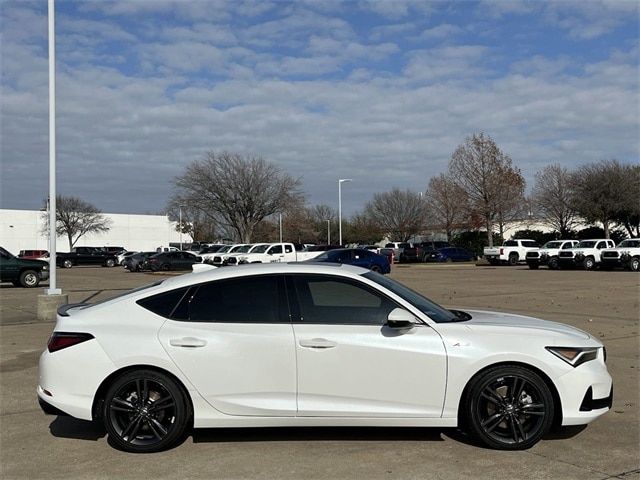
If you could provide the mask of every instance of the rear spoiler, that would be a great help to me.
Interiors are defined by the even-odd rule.
[[[90,305],[89,303],[75,303],[73,304],[66,304],[61,306],[57,309],[57,313],[59,316],[68,317],[69,315],[68,311],[72,309],[83,307]]]

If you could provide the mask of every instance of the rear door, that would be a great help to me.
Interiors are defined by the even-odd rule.
[[[274,275],[260,275],[221,280],[191,288],[159,332],[159,340],[168,354],[208,403],[221,412],[231,415],[292,416],[296,415],[296,366],[293,330],[290,321],[283,283],[285,277]]]

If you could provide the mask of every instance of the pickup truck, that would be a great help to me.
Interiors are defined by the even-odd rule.
[[[246,248],[248,252],[248,249],[253,245],[249,244],[236,244],[228,246],[227,248],[222,248],[212,255],[209,255],[202,257],[204,262],[217,266],[227,265],[227,259],[234,253],[239,253],[242,249]]]
[[[27,288],[33,288],[38,286],[40,282],[49,278],[49,263],[41,260],[18,258],[0,246],[0,282],[10,282],[17,286],[21,286]]]
[[[235,260],[238,264],[249,263],[265,263],[288,262],[302,262],[306,260],[310,260],[324,253],[322,250],[304,251],[296,250],[296,246],[292,243],[271,243],[262,251],[255,251],[250,253],[238,255],[233,259],[229,258],[229,264]]]
[[[601,263],[601,253],[606,249],[611,249],[615,247],[614,241],[608,239],[591,239],[580,241],[578,245],[569,250],[559,252],[558,257],[559,266],[562,268],[575,267],[581,267],[587,270],[592,270]]]
[[[632,271],[640,271],[640,239],[636,238],[624,240],[618,244],[618,246],[612,249],[606,249],[601,252],[601,268],[606,269],[611,269],[617,267],[621,267],[626,268]]]
[[[527,239],[515,239],[505,241],[501,247],[484,247],[484,257],[488,260],[491,265],[498,265],[502,263],[506,263],[512,266],[524,261],[525,261],[527,252],[539,248],[539,244],[533,240]]]
[[[546,265],[550,269],[559,269],[558,256],[559,252],[563,250],[568,250],[578,245],[579,241],[577,240],[554,240],[546,243],[539,249],[531,250],[527,252],[525,260],[530,269],[538,269],[540,265]]]
[[[109,267],[114,267],[117,263],[117,258],[114,254],[107,253],[104,249],[95,247],[75,247],[68,253],[57,253],[56,264],[65,268],[70,268],[79,265],[99,265]]]

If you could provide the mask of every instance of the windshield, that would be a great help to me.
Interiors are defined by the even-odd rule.
[[[594,241],[582,241],[578,244],[577,248],[592,248],[594,247],[596,242]]]
[[[225,245],[216,252],[217,253],[224,253],[228,251],[232,247],[229,245]]]
[[[446,309],[438,305],[420,294],[412,290],[398,282],[375,272],[367,272],[361,276],[373,281],[391,291],[413,305],[435,322],[442,323],[460,321],[461,317]]]
[[[563,242],[557,241],[550,241],[546,243],[545,243],[542,248],[549,249],[558,249],[561,247],[562,243]]]
[[[244,245],[233,251],[236,253],[247,253],[251,249],[252,245]]]
[[[8,258],[12,258],[15,256],[2,247],[0,247],[0,254],[4,257]]]
[[[260,245],[256,246],[250,250],[250,253],[263,253],[268,249],[270,245],[268,244],[264,244],[266,245]]]
[[[626,239],[628,240],[624,240],[617,246],[619,247],[632,248],[640,248],[640,239]]]

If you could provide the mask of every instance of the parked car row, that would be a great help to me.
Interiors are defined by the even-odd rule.
[[[572,240],[560,240],[546,243],[541,249],[528,252],[525,259],[530,269],[537,269],[541,265],[546,265],[549,269],[576,268],[591,270],[598,268],[606,270],[611,270],[617,268],[623,268],[635,271],[640,271],[640,239],[627,239],[620,242],[617,247],[611,239],[589,239],[580,241]]]
[[[420,262],[447,262],[470,261],[476,260],[476,256],[464,248],[453,246],[444,241],[429,241],[420,243],[396,242],[391,242],[386,244],[384,248],[378,249],[378,253],[388,256],[390,252],[393,257],[393,261],[401,263]]]

